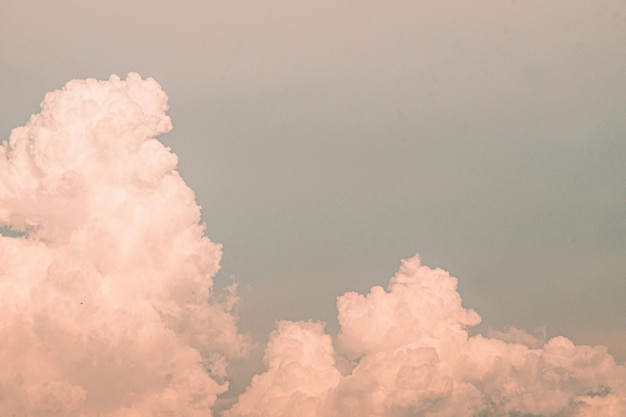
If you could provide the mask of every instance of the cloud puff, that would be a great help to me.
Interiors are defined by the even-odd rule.
[[[319,415],[322,400],[331,388],[335,387],[341,376],[335,365],[334,352],[330,337],[324,333],[322,324],[316,323],[279,321],[277,329],[270,337],[264,361],[268,368],[267,372],[254,377],[246,393],[242,394],[234,408],[225,416],[243,416],[256,417],[275,416],[288,417],[292,416],[311,417]]]
[[[254,378],[250,387],[230,413],[228,417],[284,416],[297,415],[323,417],[355,416],[374,417],[392,417],[409,416],[442,417],[557,416],[563,417],[621,416],[626,414],[626,368],[616,364],[604,347],[576,346],[565,337],[555,337],[536,347],[538,339],[516,329],[500,334],[502,338],[478,336],[469,337],[467,329],[481,321],[477,313],[463,307],[457,289],[457,280],[444,271],[423,266],[417,256],[403,262],[399,272],[391,279],[388,291],[376,286],[366,295],[348,293],[338,298],[340,330],[336,352],[330,352],[328,336],[323,334],[319,324],[281,322],[268,343],[266,356],[267,372]],[[334,357],[343,358],[344,368],[340,376]],[[304,353],[315,351],[316,347],[325,353],[312,356]],[[277,405],[277,407],[253,408],[253,404]]]
[[[176,171],[177,157],[154,138],[171,129],[166,95],[155,81],[130,73],[125,81],[113,75],[108,81],[72,80],[63,89],[47,94],[38,113],[24,127],[15,128],[0,149],[0,225],[22,233],[25,237],[0,236],[0,358],[0,414],[47,416],[206,415],[218,395],[228,389],[225,380],[226,359],[240,355],[248,348],[247,340],[237,330],[233,308],[237,301],[234,288],[218,297],[213,292],[212,278],[218,270],[222,248],[205,237],[195,196]]]

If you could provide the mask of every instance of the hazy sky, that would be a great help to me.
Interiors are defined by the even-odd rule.
[[[61,87],[72,78],[107,78],[132,71],[155,78],[168,94],[173,130],[161,138],[179,157],[179,170],[202,207],[209,238],[224,245],[224,256],[216,284],[240,283],[242,327],[263,343],[277,319],[327,321],[331,332],[337,328],[335,298],[349,290],[365,292],[373,285],[385,285],[403,259],[419,252],[425,265],[442,267],[458,278],[463,304],[482,315],[481,332],[511,325],[533,332],[565,335],[577,343],[606,345],[621,362],[626,359],[626,31],[626,2],[620,0],[478,1],[178,1],[58,1],[0,0],[0,139],[7,139],[12,128],[23,125],[48,92]]]

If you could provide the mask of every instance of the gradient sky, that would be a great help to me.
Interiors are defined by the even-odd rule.
[[[426,265],[443,267],[457,277],[464,304],[483,316],[480,332],[512,325],[533,332],[565,335],[577,343],[606,345],[620,361],[626,360],[626,23],[626,2],[619,0],[479,1],[340,1],[182,1],[178,2],[57,0],[53,2],[1,0],[0,31],[0,139],[7,139],[12,128],[24,124],[46,94],[74,78],[125,76],[130,70],[157,79],[169,96],[174,131],[161,138],[179,157],[179,170],[203,207],[208,237],[225,245],[218,285],[240,282],[242,327],[262,342],[278,319],[317,319],[327,321],[331,333],[336,327],[335,297],[349,290],[364,292],[374,284],[385,285],[403,259],[419,251]]]

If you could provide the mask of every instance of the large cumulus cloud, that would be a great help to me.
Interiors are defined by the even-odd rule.
[[[222,248],[205,237],[195,196],[176,171],[177,157],[154,138],[171,129],[166,96],[156,82],[130,73],[125,81],[113,75],[108,81],[73,80],[60,90],[47,94],[38,113],[23,127],[15,128],[0,149],[0,224],[24,236],[18,237],[0,236],[0,358],[0,414],[84,416],[107,415],[207,415],[217,396],[226,390],[226,359],[243,354],[248,344],[236,327],[237,317],[232,311],[237,298],[233,288],[218,297],[213,291],[212,279],[219,267]]]

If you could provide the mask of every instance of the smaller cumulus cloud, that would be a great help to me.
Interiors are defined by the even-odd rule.
[[[240,396],[238,402],[231,411],[225,414],[228,416],[315,416],[321,405],[321,401],[331,389],[337,385],[341,376],[335,365],[334,352],[331,339],[325,332],[321,323],[280,321],[275,331],[271,334],[264,360],[268,368],[267,372],[254,377],[246,393]]]
[[[387,290],[376,286],[367,294],[347,293],[337,299],[341,331],[336,338],[336,351],[319,323],[303,322],[281,322],[268,343],[265,358],[268,371],[254,377],[248,390],[240,396],[239,401],[226,415],[230,417],[284,417],[296,415],[310,417],[336,417],[350,415],[377,417],[419,416],[439,417],[560,416],[567,417],[626,416],[626,368],[616,364],[604,347],[576,346],[565,337],[556,337],[545,342],[514,328],[488,336],[469,336],[467,330],[481,320],[475,311],[464,308],[457,287],[457,280],[444,271],[423,266],[417,256],[403,262],[399,271],[391,280]]]

